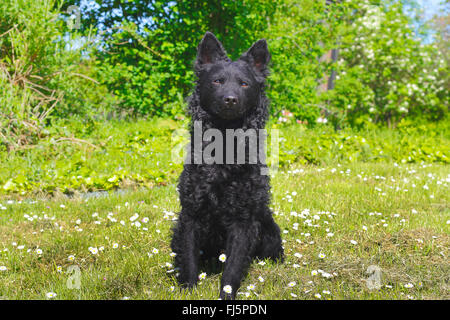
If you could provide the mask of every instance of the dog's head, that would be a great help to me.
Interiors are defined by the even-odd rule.
[[[243,54],[237,61],[231,61],[228,57],[222,45],[212,33],[207,32],[199,44],[195,67],[196,73],[199,79],[199,86],[200,104],[208,113],[225,120],[233,120],[241,118],[250,110],[258,106],[260,101],[265,79],[268,74],[267,66],[270,60],[270,54],[265,40],[260,40],[254,43],[248,51]]]

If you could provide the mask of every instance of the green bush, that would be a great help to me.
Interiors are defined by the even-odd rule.
[[[156,118],[151,120],[87,122],[73,119],[59,121],[50,128],[48,137],[42,139],[32,148],[0,152],[0,193],[46,193],[44,194],[83,192],[142,186],[151,187],[175,182],[181,172],[183,157],[180,152],[187,141],[183,133],[187,127],[187,121],[176,121],[165,118]],[[418,125],[407,120],[401,120],[397,130],[373,127],[362,130],[346,128],[337,132],[329,125],[322,124],[310,129],[300,124],[281,125],[272,121],[268,126],[268,133],[271,134],[271,128],[280,130],[279,153],[279,163],[282,168],[289,168],[292,164],[311,165],[331,165],[352,162],[378,162],[403,164],[414,163],[450,163],[450,135],[448,122]],[[267,153],[271,156],[271,148]]]
[[[192,88],[194,79],[192,68],[197,45],[206,30],[214,32],[223,43],[230,56],[235,59],[258,38],[268,39],[272,57],[272,71],[267,92],[272,102],[272,114],[279,117],[283,110],[290,110],[298,120],[315,124],[318,118],[327,117],[338,127],[349,126],[364,127],[369,121],[394,125],[403,118],[415,118],[424,116],[429,120],[441,120],[448,109],[448,96],[444,87],[443,75],[448,68],[443,57],[432,44],[424,44],[414,36],[413,19],[406,14],[402,2],[388,0],[371,2],[354,0],[325,5],[325,1],[305,0],[261,1],[246,2],[236,1],[203,1],[175,2],[167,1],[135,1],[126,4],[113,1],[95,1],[100,4],[96,10],[86,10],[86,27],[90,22],[98,27],[103,43],[94,52],[98,66],[98,78],[118,99],[119,108],[135,115],[170,116],[181,113],[184,108],[184,99]],[[333,69],[336,73],[335,89],[318,95],[317,87]],[[340,50],[338,62],[319,62],[319,58],[333,48]],[[106,14],[114,9],[121,13],[113,16]],[[81,1],[71,1],[80,5]]]
[[[52,116],[61,118],[76,114],[80,115],[93,114],[109,107],[113,100],[105,89],[96,80],[91,78],[91,60],[83,59],[82,52],[83,47],[76,49],[69,47],[76,42],[77,37],[76,33],[67,33],[68,28],[58,9],[59,4],[54,0],[35,1],[31,0],[4,0],[0,5],[0,148],[7,149],[19,148],[36,142],[47,134],[43,127],[50,122]]]
[[[340,58],[334,67],[337,71],[336,89],[328,92],[326,96],[334,116],[334,121],[347,123],[353,126],[362,126],[368,121],[383,123],[393,126],[404,118],[421,118],[433,121],[442,119],[448,110],[448,89],[444,85],[444,79],[441,75],[448,67],[444,58],[434,43],[426,44],[415,35],[412,19],[406,15],[402,2],[385,1],[379,5],[366,5],[358,6],[358,10],[352,13],[351,21],[342,31],[339,38]]]
[[[320,1],[283,1],[277,4],[277,10],[268,28],[260,36],[268,39],[272,58],[272,69],[267,94],[271,101],[272,114],[277,117],[282,116],[282,110],[290,110],[297,119],[313,124],[320,115],[320,98],[317,92],[319,81],[330,69],[330,65],[323,63],[319,63],[319,58],[330,49],[333,48],[334,43],[332,35],[333,26],[324,24],[328,14],[325,9],[325,4]]]
[[[399,164],[414,163],[450,163],[450,148],[448,143],[450,135],[448,122],[434,123],[426,123],[419,125],[415,122],[402,119],[398,125],[397,130],[378,128],[374,125],[370,125],[364,129],[358,130],[347,128],[336,132],[330,125],[319,125],[312,129],[308,129],[303,125],[292,125],[282,126],[282,139],[280,147],[280,164],[284,166],[295,163],[310,164],[322,164],[356,162],[395,162]],[[280,127],[278,123],[273,127]]]
[[[215,32],[226,48],[230,56],[237,58],[242,51],[247,49],[256,38],[258,32],[266,27],[266,21],[273,13],[276,4],[270,1],[262,1],[255,3],[236,1],[184,1],[176,2],[164,0],[160,1],[136,1],[134,5],[125,4],[112,1],[103,1],[97,10],[84,12],[89,16],[88,22],[92,22],[98,28],[98,33],[102,40],[102,45],[96,48],[94,53],[98,60],[98,78],[118,98],[118,108],[136,116],[172,116],[183,113],[185,108],[184,100],[193,88],[194,74],[192,69],[198,43],[207,30]],[[109,17],[105,9],[118,10],[124,18]],[[135,6],[144,5],[145,10],[137,11]],[[151,23],[144,19],[147,13],[152,17]],[[82,1],[73,1],[80,6]]]
[[[90,123],[106,116],[118,118],[124,115],[181,118],[185,108],[185,99],[192,89],[195,78],[192,69],[198,43],[206,30],[214,32],[223,43],[231,57],[235,59],[257,39],[267,38],[272,55],[271,75],[268,81],[267,94],[271,100],[272,115],[280,121],[322,126],[323,122],[332,122],[335,128],[351,127],[363,130],[375,123],[394,127],[404,121],[434,121],[445,119],[448,109],[448,66],[441,50],[436,50],[434,43],[425,44],[414,36],[413,21],[404,11],[404,4],[415,0],[401,1],[385,0],[375,1],[351,0],[325,6],[324,1],[306,0],[261,1],[201,0],[190,1],[146,0],[120,1],[111,0],[86,2],[79,0],[60,2],[56,0],[4,0],[0,5],[0,151],[26,148],[50,137],[54,132],[49,124],[74,116]],[[71,29],[66,8],[74,4],[82,8],[81,30]],[[334,89],[319,94],[317,88],[334,69],[337,75]],[[339,48],[339,59],[335,62],[320,62],[322,56],[334,48]],[[65,132],[67,139],[72,132]]]

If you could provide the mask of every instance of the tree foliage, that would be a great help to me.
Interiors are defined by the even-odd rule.
[[[326,6],[325,1],[305,0],[284,0],[275,2],[266,0],[204,0],[182,1],[154,0],[57,1],[5,0],[0,5],[0,57],[1,75],[0,118],[3,136],[11,137],[14,131],[16,141],[21,132],[13,128],[23,125],[25,118],[35,126],[52,112],[55,117],[65,117],[75,114],[94,115],[104,111],[141,116],[177,116],[183,113],[184,99],[192,89],[194,78],[192,67],[198,42],[206,31],[213,31],[224,45],[229,55],[236,60],[256,39],[267,38],[272,55],[271,75],[267,92],[272,102],[272,114],[282,120],[287,113],[299,121],[313,125],[319,119],[327,119],[337,127],[352,126],[362,127],[370,123],[386,123],[392,127],[403,118],[435,120],[444,118],[448,110],[448,62],[441,42],[426,43],[417,36],[413,18],[405,13],[405,7],[414,4],[414,0],[358,0],[338,1]],[[73,5],[81,7],[81,29],[69,28],[70,17],[67,11]],[[334,89],[322,93],[317,88],[334,69],[336,76]],[[331,49],[339,49],[337,62],[321,59]]]
[[[363,124],[365,120],[387,123],[390,127],[405,117],[424,118],[430,120],[437,120],[443,117],[448,108],[448,92],[444,85],[444,80],[441,76],[448,68],[443,55],[436,49],[436,44],[424,44],[420,38],[415,35],[414,28],[409,17],[405,15],[403,5],[399,2],[393,2],[382,5],[366,5],[358,6],[358,10],[353,14],[353,22],[345,27],[339,40],[340,58],[336,65],[338,76],[336,83],[336,89],[329,92],[330,104],[335,112],[336,121],[348,122],[353,125]]]

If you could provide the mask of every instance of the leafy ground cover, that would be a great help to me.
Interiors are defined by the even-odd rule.
[[[9,152],[0,152],[0,194],[26,196],[33,195],[83,192],[145,186],[150,187],[172,183],[176,180],[181,171],[182,153],[183,147],[187,141],[185,136],[187,125],[186,121],[177,121],[161,118],[152,120],[96,122],[66,121],[48,128],[47,137],[40,140],[38,144]],[[366,162],[395,163],[399,164],[414,163],[435,163],[448,164],[450,160],[450,147],[449,122],[421,125],[404,123],[395,130],[374,128],[358,131],[349,129],[338,131],[327,125],[319,125],[312,129],[298,123],[282,124],[273,122],[266,127],[270,137],[277,129],[280,137],[279,146],[279,165],[285,169],[294,164],[310,164],[321,165],[343,163]]]

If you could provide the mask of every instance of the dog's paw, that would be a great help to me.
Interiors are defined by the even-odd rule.
[[[184,282],[186,283],[180,283],[180,287],[184,289],[191,289],[195,287],[196,285],[196,283],[192,282],[186,282],[188,283]]]
[[[182,289],[191,289],[195,287],[197,283],[197,277],[182,277],[180,275],[177,279],[178,283]]]

